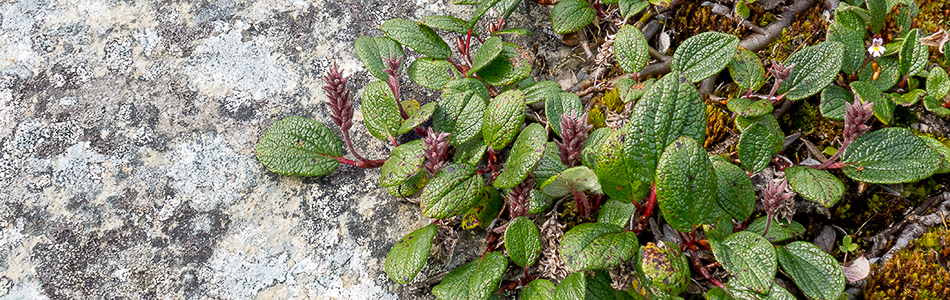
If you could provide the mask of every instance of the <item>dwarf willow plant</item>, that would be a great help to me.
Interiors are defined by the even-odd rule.
[[[628,23],[619,27],[611,49],[620,68],[634,76],[617,81],[621,101],[633,107],[631,117],[623,128],[591,130],[584,104],[576,94],[563,92],[559,83],[531,79],[531,56],[520,46],[504,42],[504,36],[531,34],[523,28],[504,29],[505,21],[521,0],[452,0],[455,4],[476,5],[469,21],[450,16],[429,16],[420,20],[392,19],[382,24],[383,37],[360,37],[355,43],[356,54],[376,81],[369,83],[362,94],[362,111],[370,135],[395,145],[387,160],[370,160],[356,153],[348,133],[354,113],[345,77],[333,66],[325,79],[331,115],[355,161],[343,157],[343,143],[324,123],[291,116],[270,125],[256,148],[257,158],[273,172],[290,175],[327,175],[341,163],[364,168],[381,167],[380,185],[396,197],[417,197],[422,213],[435,221],[404,236],[387,255],[384,266],[389,278],[404,285],[414,281],[425,265],[440,230],[487,228],[489,237],[484,255],[449,272],[431,292],[441,299],[497,299],[505,272],[515,273],[502,289],[521,289],[520,299],[613,299],[678,297],[690,283],[691,274],[703,279],[708,299],[793,299],[791,293],[773,282],[779,269],[810,299],[838,299],[845,287],[845,278],[836,260],[811,243],[793,240],[806,228],[776,214],[795,194],[830,208],[844,195],[845,185],[828,169],[840,169],[850,179],[871,183],[910,183],[950,169],[950,148],[939,141],[904,128],[890,127],[896,105],[910,106],[922,100],[925,108],[942,116],[950,115],[946,101],[950,85],[946,71],[938,66],[928,67],[928,46],[941,47],[948,37],[930,35],[901,22],[897,40],[885,44],[874,36],[882,30],[886,12],[899,5],[904,20],[917,15],[913,1],[868,0],[844,3],[835,11],[825,42],[804,48],[766,70],[756,53],[739,47],[739,37],[719,32],[700,33],[684,40],[669,59],[670,72],[657,79],[635,76],[649,63],[649,44],[640,29]],[[820,95],[823,116],[844,122],[842,145],[830,159],[795,162],[781,154],[786,137],[772,111],[782,101],[797,101]],[[726,70],[744,92],[727,103],[741,132],[735,158],[710,154],[701,146],[706,137],[706,105],[695,85]],[[651,5],[670,6],[670,1],[608,0],[562,0],[553,7],[551,19],[555,33],[579,31],[612,9],[628,20]],[[561,238],[543,239],[536,220],[553,215],[564,198],[572,204],[561,209],[575,212],[576,222]],[[423,105],[400,97],[400,75],[405,74],[416,84],[442,92],[440,99]],[[647,240],[640,233],[662,220],[678,232],[677,243]],[[606,270],[623,265],[631,268],[635,283],[618,290]],[[543,251],[547,262],[572,273],[564,279],[537,271]],[[483,33],[475,26],[490,8],[501,12]],[[758,199],[767,213],[740,230],[733,225],[748,222]],[[406,67],[404,46],[423,55]],[[423,139],[398,144],[396,138],[413,131]],[[457,54],[436,30],[455,37]],[[873,132],[867,123],[873,116],[886,127]],[[697,252],[711,249],[715,262],[703,261]],[[771,174],[764,184],[754,185],[750,177]],[[730,276],[714,277],[711,268],[723,268]],[[747,0],[737,2],[737,11],[748,13]]]

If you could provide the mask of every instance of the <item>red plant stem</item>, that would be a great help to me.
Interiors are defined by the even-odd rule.
[[[399,84],[399,80],[394,75],[390,74],[387,82],[391,88],[393,92],[395,99],[401,115],[402,119],[408,119],[409,116],[404,109],[402,104],[400,100]]]
[[[941,107],[946,108],[950,108],[950,101],[946,102],[948,103],[946,103]]]
[[[843,166],[843,164],[834,164],[837,160],[843,153],[845,149],[849,146],[852,141],[848,139],[846,139],[836,153],[825,161],[818,165],[813,167],[813,168],[821,170],[831,169],[835,168],[839,168]]]
[[[326,156],[334,159],[341,163],[353,166],[360,168],[376,168],[380,167],[384,164],[386,160],[363,160],[355,161],[348,159],[344,157],[340,157]]]
[[[362,161],[367,161],[367,159],[358,154],[358,153],[352,143],[348,130],[347,130],[343,132],[344,138],[345,141],[351,153],[358,159]]]
[[[762,235],[763,237],[767,236],[768,231],[769,231],[772,220],[773,217],[771,213],[767,213],[767,222],[764,230]]]
[[[573,185],[570,185],[569,188],[574,198],[575,203],[579,213],[585,218],[589,216],[590,210],[588,199],[584,193],[575,189],[574,189]]]
[[[471,47],[472,29],[469,29],[466,39],[465,46],[464,55],[466,59],[466,61],[470,67],[473,66],[473,62],[470,55]]]
[[[390,135],[389,138],[389,139],[394,146],[394,147],[398,147],[399,146],[397,142],[394,137]]]
[[[456,69],[457,71],[461,73],[463,78],[467,78],[466,73],[467,69],[457,63],[450,58],[446,58],[446,60],[452,64]]]
[[[645,206],[641,206],[634,202],[635,206],[639,209],[641,209],[641,215],[638,219],[638,226],[633,231],[638,234],[644,230],[649,223],[650,218],[654,207],[656,202],[656,184],[654,183],[651,187],[650,195]]]
[[[775,94],[779,86],[783,81],[782,79],[776,78],[775,77],[775,82],[770,92],[770,93],[766,99],[769,99],[772,103],[773,105],[777,104],[779,99],[772,99],[772,98]]]
[[[697,242],[695,239],[696,231],[695,227],[692,232],[688,235],[682,232],[678,232],[682,241],[681,249],[688,249],[690,258],[694,269],[698,271],[705,279],[709,280],[712,284],[725,290],[728,288],[712,276],[706,264],[703,264],[700,260],[697,251],[691,248],[696,248]],[[693,247],[685,246],[689,245]]]

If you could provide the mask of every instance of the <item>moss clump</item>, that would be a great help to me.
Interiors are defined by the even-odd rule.
[[[950,273],[938,261],[946,261],[950,252],[950,237],[946,228],[938,228],[926,234],[912,245],[904,249],[873,273],[864,289],[865,295],[870,299],[950,299]]]
[[[726,140],[730,136],[730,132],[735,132],[735,126],[730,113],[723,105],[714,103],[707,103],[706,108],[707,123],[706,126],[706,138],[704,142],[704,147],[708,149],[709,148],[716,144]],[[733,145],[724,151],[729,152],[734,151],[735,145]]]
[[[607,108],[616,113],[621,113],[624,109],[625,103],[621,99],[619,92],[619,90],[615,88],[607,91],[600,99],[600,102],[604,104]]]

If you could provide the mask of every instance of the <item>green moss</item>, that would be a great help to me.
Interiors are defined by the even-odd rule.
[[[950,299],[950,273],[939,263],[946,260],[950,251],[950,237],[946,228],[942,227],[937,227],[919,239],[912,245],[900,251],[889,261],[873,272],[864,288],[865,295],[870,299]]]

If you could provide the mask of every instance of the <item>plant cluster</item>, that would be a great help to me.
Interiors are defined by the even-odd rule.
[[[375,79],[362,91],[362,111],[369,134],[394,146],[387,160],[370,160],[356,153],[349,136],[354,111],[346,79],[334,66],[324,79],[332,118],[355,161],[343,157],[343,143],[327,125],[300,117],[289,117],[270,125],[256,148],[257,158],[273,172],[291,175],[326,175],[342,164],[363,168],[381,167],[380,186],[396,197],[417,197],[422,214],[435,220],[397,241],[385,259],[384,269],[392,280],[406,285],[414,281],[429,259],[435,239],[457,229],[487,231],[485,252],[477,259],[452,270],[430,291],[440,299],[490,299],[520,289],[520,299],[677,299],[694,280],[708,299],[793,299],[792,292],[814,299],[839,299],[847,282],[839,262],[814,244],[796,239],[806,228],[792,219],[794,199],[800,198],[831,208],[847,191],[838,173],[858,182],[885,184],[916,182],[950,170],[950,146],[906,128],[892,127],[896,106],[913,106],[944,116],[950,115],[950,80],[945,69],[929,62],[931,50],[942,53],[948,36],[945,30],[930,34],[912,26],[919,9],[912,0],[849,0],[835,9],[824,41],[798,50],[783,61],[764,62],[750,47],[761,48],[773,25],[746,39],[713,30],[686,37],[669,56],[655,50],[642,31],[645,19],[683,3],[677,0],[562,0],[556,3],[533,0],[542,5],[552,5],[551,24],[556,33],[582,32],[598,19],[612,31],[592,60],[594,83],[578,93],[564,92],[559,83],[532,79],[532,58],[523,47],[505,42],[505,36],[532,34],[505,21],[522,0],[452,0],[454,4],[475,5],[470,19],[436,15],[417,20],[391,19],[382,24],[383,37],[360,37],[355,43],[356,54]],[[820,96],[820,114],[844,124],[839,146],[829,154],[798,161],[784,154],[786,146],[797,141],[785,135],[775,115],[790,102]],[[743,91],[726,102],[740,133],[734,153],[714,154],[705,149],[708,104],[696,84],[725,78]],[[423,104],[400,97],[403,74],[414,83],[441,92],[439,99]],[[755,0],[739,0],[729,15],[742,23]],[[602,110],[577,95],[606,91]],[[483,32],[476,24],[493,8],[498,13]],[[423,55],[406,66],[404,46]],[[796,8],[790,6],[775,27],[790,23]],[[398,137],[411,131],[424,138],[400,144]],[[778,275],[794,283],[793,292],[775,282]],[[611,79],[600,79],[613,65],[623,71]],[[849,235],[842,252],[856,251]],[[893,39],[885,42],[881,34],[886,25]],[[765,216],[752,218],[758,202]],[[792,5],[800,9],[814,1],[801,0]],[[444,38],[455,41],[454,51]]]

